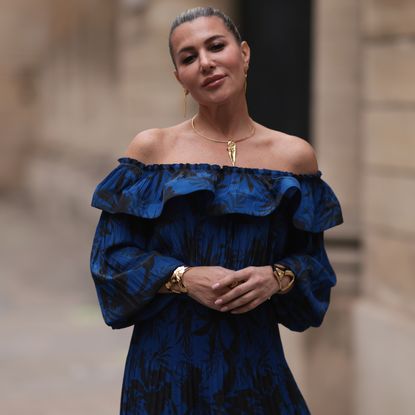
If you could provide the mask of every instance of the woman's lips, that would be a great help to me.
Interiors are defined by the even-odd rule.
[[[226,76],[225,75],[221,75],[221,76],[214,77],[213,76],[211,80],[208,79],[202,86],[207,89],[214,88],[221,85],[224,81]]]

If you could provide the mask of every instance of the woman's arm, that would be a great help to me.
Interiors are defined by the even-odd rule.
[[[239,270],[219,281],[213,288],[218,290],[223,286],[229,286],[235,281],[242,282],[226,294],[219,297],[216,303],[222,311],[229,311],[236,314],[248,312],[269,299],[272,303],[277,315],[277,321],[294,331],[302,331],[312,326],[319,326],[322,322],[328,307],[331,287],[335,286],[336,280],[334,272],[329,262],[324,248],[323,233],[314,233],[297,230],[293,230],[292,237],[295,243],[289,254],[282,258],[275,258],[275,262],[285,266],[295,273],[295,281],[291,289],[283,294],[278,294],[279,286],[272,273],[271,266],[255,267],[249,267]],[[284,284],[283,289],[289,282],[288,277]]]
[[[293,271],[296,277],[293,288],[286,294],[272,296],[271,300],[277,314],[277,320],[288,328],[295,331],[303,331],[311,326],[316,327],[321,325],[329,304],[331,288],[336,284],[336,277],[327,257],[324,245],[324,238],[323,233],[314,233],[298,230],[294,230],[292,236],[295,242],[295,246],[287,256],[276,261]]]
[[[119,213],[114,214],[103,211],[97,227],[93,243],[90,261],[91,273],[95,284],[101,310],[106,324],[114,328],[122,328],[132,325],[137,321],[152,318],[179,295],[187,294],[172,294],[164,285],[176,267],[186,265],[183,260],[160,254],[155,251],[150,251],[146,249],[148,231],[145,220],[131,215]],[[213,303],[217,298],[211,287],[217,280],[235,272],[218,266],[196,266],[191,268],[183,275],[183,280],[188,290],[188,295],[203,305],[215,309],[219,308]],[[230,289],[226,287],[220,293],[226,293]],[[155,300],[156,294],[171,294],[161,295]]]
[[[178,259],[163,255],[155,251],[146,251],[146,235],[147,231],[145,222],[133,216],[119,213],[113,214],[103,211],[96,229],[90,260],[90,268],[95,285],[101,309],[105,322],[114,328],[122,328],[133,324],[138,320],[148,318],[160,311],[171,300],[165,296],[157,303],[152,300],[176,267],[184,264]]]

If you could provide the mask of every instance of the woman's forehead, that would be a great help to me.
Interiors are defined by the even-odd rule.
[[[171,40],[174,51],[179,51],[183,48],[197,44],[206,42],[209,39],[215,36],[220,36],[225,37],[232,36],[226,27],[221,18],[214,16],[208,17],[200,17],[188,22],[183,23],[174,30],[172,34]]]

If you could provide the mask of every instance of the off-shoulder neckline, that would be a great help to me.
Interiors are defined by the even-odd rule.
[[[146,164],[137,159],[125,156],[117,158],[120,164],[137,166],[144,170],[154,171],[161,170],[180,170],[184,169],[193,170],[208,170],[220,172],[234,172],[267,175],[289,176],[303,178],[317,178],[321,177],[322,173],[319,169],[316,173],[296,173],[288,171],[263,168],[248,167],[224,165],[222,166],[218,164],[204,163],[184,163],[180,162],[174,163],[154,163]]]

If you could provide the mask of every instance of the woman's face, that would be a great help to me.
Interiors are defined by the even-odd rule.
[[[233,35],[226,27],[220,18],[214,16],[210,17],[201,17],[189,22],[183,23],[174,30],[171,39],[174,59],[176,66],[175,76],[184,88],[189,91],[195,100],[200,104],[205,105],[222,103],[236,94],[240,94],[244,90],[245,78],[249,62],[249,48],[246,42],[238,43]]]

